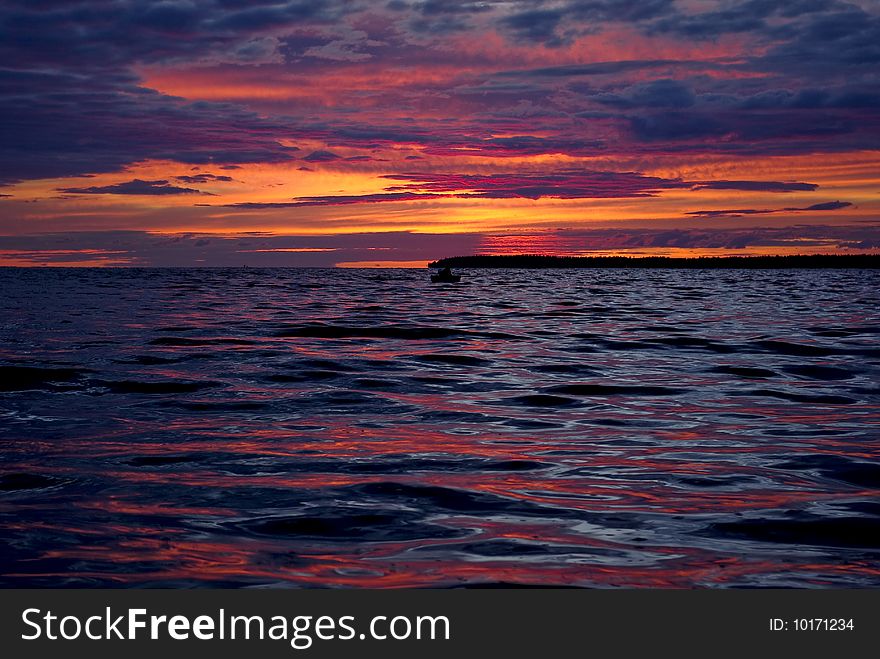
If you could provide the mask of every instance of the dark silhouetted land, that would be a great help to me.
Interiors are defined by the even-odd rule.
[[[428,267],[475,268],[611,268],[682,269],[880,269],[880,254],[761,256],[698,257],[690,258],[658,257],[597,256],[578,257],[523,254],[519,255],[478,255],[449,257],[430,263]]]

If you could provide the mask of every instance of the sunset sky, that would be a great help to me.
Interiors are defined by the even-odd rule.
[[[0,265],[423,265],[434,258],[473,253],[651,254],[850,253],[880,250],[880,3],[875,0],[680,0],[454,1],[66,0],[0,0]]]

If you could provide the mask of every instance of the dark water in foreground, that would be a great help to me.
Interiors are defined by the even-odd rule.
[[[0,270],[0,586],[166,585],[437,586],[502,583],[595,586],[880,586],[880,274],[875,271],[678,271],[672,270],[472,271],[466,285],[429,285],[424,270],[10,270]]]

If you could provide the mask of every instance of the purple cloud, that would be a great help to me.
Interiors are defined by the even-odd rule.
[[[156,180],[150,181],[138,179],[122,183],[104,186],[95,186],[79,188],[61,188],[61,192],[72,194],[103,194],[126,195],[185,195],[189,194],[204,195],[210,194],[191,188],[180,187],[172,185],[166,180]]]
[[[220,167],[288,161],[296,152],[290,141],[323,145],[304,159],[318,163],[340,159],[331,149],[417,148],[424,158],[520,157],[537,155],[602,156],[628,163],[634,153],[644,158],[714,154],[759,156],[813,154],[880,149],[876,72],[880,59],[880,14],[874,2],[814,0],[685,3],[672,0],[569,0],[565,2],[420,2],[356,3],[339,0],[198,0],[146,3],[129,0],[42,0],[0,4],[0,183],[118,171],[138,161],[163,160]],[[280,89],[294,76],[342,85],[283,101],[259,95],[234,102],[188,102],[144,87],[148,71],[225,71]],[[641,47],[595,63],[565,51],[566,44],[601,33],[642,35],[665,42],[664,59],[638,59]],[[807,191],[807,184],[731,182],[696,182],[706,188],[776,192]],[[374,74],[404,70],[419,72],[420,67],[438,73],[400,85],[363,86]],[[547,186],[538,183],[507,189],[477,190],[466,194],[488,197],[553,196]],[[692,46],[733,34],[748,47],[722,56],[709,47],[702,60]],[[346,166],[370,168],[373,162],[356,155]],[[553,185],[555,192],[575,198],[579,188]],[[504,48],[487,47],[498,37],[508,41]],[[474,48],[455,47],[465,34]]]
[[[382,175],[385,180],[405,182],[385,187],[385,192],[359,195],[329,195],[313,197],[300,197],[288,202],[244,202],[230,205],[241,208],[258,208],[340,205],[423,200],[437,198],[527,199],[536,200],[543,198],[566,199],[586,199],[652,197],[667,189],[696,189],[713,188],[717,182],[720,189],[741,190],[762,190],[778,192],[815,190],[818,185],[798,182],[720,181],[692,182],[676,179],[648,176],[635,172],[620,172],[565,169],[546,173],[524,172],[485,174],[446,173],[405,173]],[[696,211],[689,214],[706,216],[776,212],[743,209],[730,211]],[[784,210],[834,210],[831,205],[822,208],[790,209]]]
[[[109,265],[123,264],[138,266],[235,266],[332,267],[339,263],[352,262],[400,261],[404,262],[433,260],[444,254],[470,253],[475,251],[481,238],[478,234],[415,234],[407,232],[363,233],[325,236],[307,235],[277,236],[256,234],[252,235],[222,236],[191,233],[186,234],[160,235],[139,231],[98,231],[14,236],[0,236],[0,251],[11,252],[18,258],[45,265],[81,260],[104,261]]]
[[[302,158],[308,162],[330,162],[341,159],[341,156],[326,150],[317,150]]]
[[[833,211],[852,206],[851,202],[834,201],[828,202],[820,203],[805,207],[790,207],[778,209],[736,209],[714,210],[699,210],[686,213],[687,215],[703,217],[735,217],[747,215],[763,215],[786,212],[825,211]]]
[[[225,205],[229,207],[251,209],[282,208],[288,208],[314,206],[324,206],[347,205],[351,204],[414,201],[441,198],[447,196],[438,194],[405,192],[398,192],[394,193],[382,193],[359,195],[338,195],[307,197],[300,197],[291,202],[243,202]]]
[[[505,198],[520,198],[537,199],[544,197],[569,199],[582,198],[616,198],[653,196],[662,189],[690,187],[689,183],[676,179],[668,179],[643,175],[635,172],[615,172],[568,169],[545,173],[513,173],[483,175],[438,173],[410,173],[387,175],[382,178],[397,181],[409,181],[405,184],[387,187],[387,191],[404,191],[440,193],[454,193],[459,197]]]
[[[776,213],[781,211],[781,209],[725,209],[721,210],[702,210],[687,212],[686,214],[691,216],[708,217],[737,217],[745,215],[760,215]]]
[[[11,236],[0,236],[0,250],[39,264],[88,260],[104,260],[109,264],[182,267],[196,265],[219,266],[297,266],[328,267],[347,262],[426,262],[447,256],[478,253],[521,253],[524,239],[535,238],[535,234],[419,234],[406,232],[366,233],[321,236],[311,235],[276,236],[259,234],[231,236],[206,235],[197,233],[165,235],[139,231],[104,231]],[[587,254],[593,252],[624,251],[631,254],[656,253],[657,249],[686,248],[742,250],[754,247],[793,247],[817,249],[828,252],[880,247],[880,226],[837,226],[815,225],[774,228],[765,227],[668,229],[600,229],[540,231],[538,237],[556,253]]]
[[[836,210],[852,206],[851,202],[834,201],[832,202],[827,202],[815,204],[802,209],[785,209],[788,210],[803,210],[808,211],[831,210]]]
[[[734,190],[782,193],[800,191],[815,191],[820,186],[812,183],[794,182],[760,181],[717,180],[700,182],[695,185],[695,189]]]
[[[224,175],[218,175],[206,173],[192,175],[174,176],[175,180],[185,183],[194,184],[214,182],[230,182],[235,180],[232,177]]]

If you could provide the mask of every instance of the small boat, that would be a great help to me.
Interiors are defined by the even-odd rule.
[[[461,279],[461,275],[443,275],[438,274],[434,275],[431,275],[431,279],[432,283],[459,283]]]

